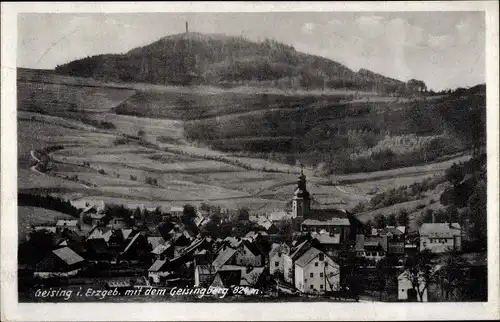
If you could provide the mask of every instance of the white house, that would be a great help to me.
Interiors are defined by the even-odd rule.
[[[281,244],[273,243],[270,250],[269,255],[269,271],[270,275],[279,274],[284,274],[284,261],[285,255],[289,254],[290,250],[289,246],[283,243]]]
[[[340,267],[329,257],[321,251],[313,247],[311,247],[301,256],[295,261],[295,287],[300,291],[304,293],[319,294],[325,294],[325,292],[334,291],[338,290],[340,286]]]
[[[461,251],[461,226],[457,223],[423,223],[419,230],[420,240],[420,251],[427,249],[434,253],[443,253],[452,250]]]
[[[176,206],[172,206],[169,211],[170,214],[174,216],[180,217],[182,216],[184,211],[184,207]]]
[[[157,259],[151,266],[148,270],[148,275],[150,282],[150,283],[154,283],[158,284],[161,283],[162,279],[170,275],[170,272],[167,270],[169,261],[163,258],[164,259]]]
[[[59,229],[67,229],[75,231],[75,230],[79,230],[80,228],[78,220],[58,220],[56,224],[56,227]]]

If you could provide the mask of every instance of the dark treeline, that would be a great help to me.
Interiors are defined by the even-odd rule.
[[[30,194],[18,193],[18,206],[30,206],[44,208],[49,209],[70,215],[74,217],[79,217],[79,209],[73,206],[70,201],[48,195],[34,195]]]

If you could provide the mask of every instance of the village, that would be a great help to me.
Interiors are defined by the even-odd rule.
[[[323,299],[345,301],[424,301],[463,300],[463,294],[480,299],[486,293],[486,260],[482,253],[462,253],[462,229],[458,223],[423,223],[417,232],[405,226],[367,227],[353,215],[342,209],[311,209],[311,196],[306,187],[306,176],[301,172],[295,190],[291,196],[291,211],[275,211],[268,214],[253,214],[244,209],[230,210],[203,204],[198,207],[188,205],[172,207],[166,210],[138,207],[135,211],[119,206],[100,204],[86,205],[80,212],[79,219],[59,220],[51,225],[33,226],[26,240],[19,244],[19,284],[20,296],[33,297],[43,289],[93,289],[96,295],[109,293],[119,297],[162,292],[181,295],[188,301],[200,293],[195,289],[226,290],[225,298],[231,300],[286,299],[299,301]],[[202,298],[220,300],[221,296],[215,292]],[[142,291],[150,288],[160,288],[153,291]],[[471,294],[467,286],[477,291]],[[182,289],[192,290],[183,293]]]

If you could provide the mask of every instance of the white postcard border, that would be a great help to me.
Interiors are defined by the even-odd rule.
[[[62,321],[77,320],[81,321],[154,320],[340,320],[388,320],[491,319],[499,318],[499,199],[499,123],[498,16],[498,3],[494,1],[443,1],[439,2],[298,2],[291,3],[271,2],[158,2],[97,3],[93,2],[68,3],[2,3],[2,46],[1,147],[1,298],[1,321]],[[488,303],[273,303],[220,303],[73,303],[41,304],[17,302],[17,202],[16,89],[16,71],[17,13],[22,12],[200,12],[256,12],[279,11],[486,11],[487,116],[488,188]]]

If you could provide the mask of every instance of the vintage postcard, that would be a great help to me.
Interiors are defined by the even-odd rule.
[[[2,320],[238,320],[242,319],[379,320],[498,318],[498,194],[498,2],[358,3],[144,3],[2,4]]]

